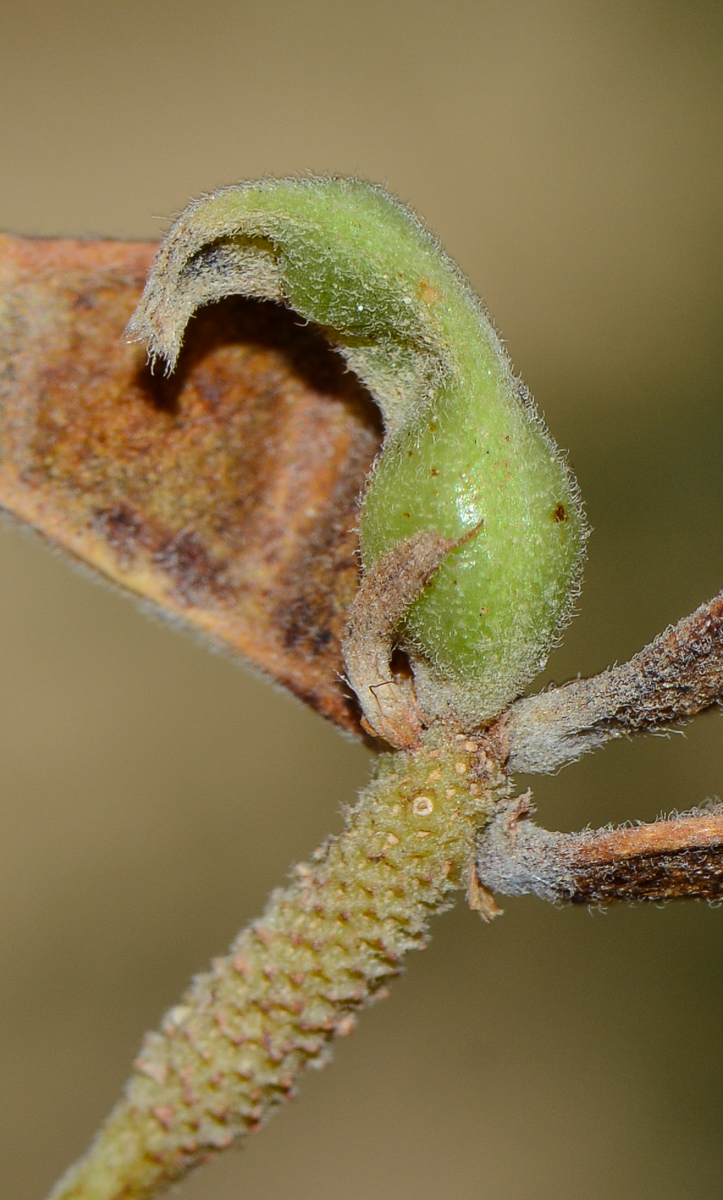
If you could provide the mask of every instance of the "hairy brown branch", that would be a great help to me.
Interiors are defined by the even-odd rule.
[[[682,898],[723,899],[723,804],[695,810],[651,823],[566,834],[545,831],[529,819],[533,809],[528,795],[500,804],[494,820],[481,837],[478,855],[479,884],[490,891],[510,895],[534,894],[548,901],[581,904],[606,904],[616,900],[659,901]]]
[[[510,745],[509,768],[512,772],[549,773],[615,737],[660,729],[671,724],[683,722],[717,702],[723,693],[723,592],[656,637],[654,641],[624,665],[611,668],[590,679],[579,680],[516,702],[505,719],[504,731]]]

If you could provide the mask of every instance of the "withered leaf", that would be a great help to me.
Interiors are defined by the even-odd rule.
[[[0,243],[0,506],[111,580],[228,647],[348,731],[360,733],[357,705],[343,683],[340,648],[348,606],[358,586],[356,501],[382,438],[376,407],[318,334],[279,306],[234,298],[208,307],[192,323],[178,368],[170,379],[151,375],[143,349],[122,338],[156,249],[155,243],[1,238]]]

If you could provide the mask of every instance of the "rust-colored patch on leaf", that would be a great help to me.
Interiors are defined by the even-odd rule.
[[[382,436],[376,408],[320,335],[280,307],[234,298],[204,309],[191,324],[177,370],[170,379],[150,373],[143,348],[125,343],[122,333],[138,299],[156,244],[0,237],[0,505],[109,578],[242,655],[345,729],[359,733],[357,710],[338,678],[342,670],[340,647],[348,606],[358,586],[356,502]]]

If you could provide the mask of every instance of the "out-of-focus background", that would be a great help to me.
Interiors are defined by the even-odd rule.
[[[0,228],[23,233],[151,237],[194,195],[237,179],[301,171],[355,173],[383,183],[419,209],[480,290],[558,441],[570,450],[594,530],[579,614],[546,677],[590,673],[625,657],[723,585],[723,218],[723,8],[705,0],[368,0],[364,5],[328,0],[152,0],[3,0],[0,4]],[[3,963],[0,985],[0,1193],[15,1200],[41,1200],[56,1175],[81,1152],[118,1093],[142,1033],[262,904],[269,889],[331,829],[367,772],[367,755],[313,715],[232,664],[146,617],[123,596],[95,585],[16,528],[0,530],[0,893]],[[685,1200],[723,1195],[722,913],[702,906],[560,912],[528,898],[505,903],[506,916],[488,928],[461,906],[436,924],[432,945],[338,1050],[329,1071],[305,1079],[300,1097],[239,1154],[228,1154],[182,1186],[183,1199],[435,1200],[453,1193],[489,1200]],[[531,780],[543,824],[561,830],[684,808],[723,791],[723,724],[713,713],[680,736],[614,745],[552,779]]]

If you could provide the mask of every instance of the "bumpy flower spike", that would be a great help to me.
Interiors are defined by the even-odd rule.
[[[360,537],[365,572],[379,563],[383,574],[406,572],[403,542],[416,537],[410,557],[418,557],[420,533],[432,535],[438,558],[419,578],[416,597],[401,620],[397,636],[413,662],[416,699],[389,690],[390,672],[377,646],[347,655],[347,665],[370,726],[395,745],[414,745],[420,725],[449,714],[469,729],[498,714],[543,667],[551,645],[568,619],[586,532],[575,484],[519,381],[481,304],[469,284],[416,216],[380,188],[353,179],[270,179],[224,189],[192,204],[173,226],[161,250],[128,333],[173,369],[187,322],[199,306],[233,293],[279,301],[321,326],[381,407],[387,434],[361,506]]]

